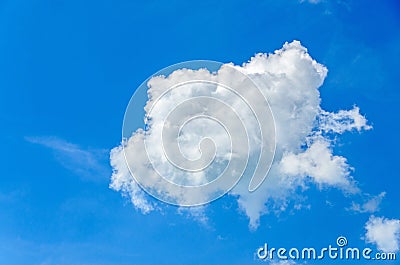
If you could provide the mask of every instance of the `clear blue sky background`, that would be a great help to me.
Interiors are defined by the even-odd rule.
[[[206,59],[227,62],[242,63],[258,52],[271,52],[280,48],[285,41],[300,40],[314,58],[328,67],[329,74],[321,90],[322,106],[331,111],[358,105],[375,128],[371,131],[344,135],[336,152],[347,157],[355,170],[354,175],[364,191],[373,194],[387,192],[378,215],[400,219],[399,158],[400,54],[400,3],[396,1],[364,1],[326,0],[316,4],[294,0],[286,1],[176,1],[93,1],[39,0],[35,1],[1,0],[0,6],[0,141],[2,146],[0,164],[0,264],[260,264],[254,257],[255,249],[267,242],[275,246],[321,247],[334,243],[338,235],[346,235],[351,245],[363,247],[364,225],[370,214],[353,214],[343,209],[352,203],[337,190],[319,191],[315,188],[305,191],[312,209],[264,216],[257,231],[249,231],[247,218],[238,212],[233,200],[225,196],[207,208],[209,223],[204,225],[184,215],[177,214],[175,207],[166,207],[163,211],[141,215],[118,193],[108,188],[111,168],[108,164],[108,151],[120,142],[122,121],[125,108],[136,87],[151,74],[171,64],[194,59]],[[51,146],[37,145],[44,139],[54,139]],[[334,203],[328,208],[326,200]]]

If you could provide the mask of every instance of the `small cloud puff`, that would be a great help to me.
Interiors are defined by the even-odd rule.
[[[399,251],[400,243],[400,220],[396,219],[388,219],[383,217],[379,217],[371,216],[365,226],[366,231],[365,238],[366,242],[369,243],[375,244],[379,250],[386,252],[394,252]]]

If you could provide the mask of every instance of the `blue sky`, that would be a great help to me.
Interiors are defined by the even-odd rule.
[[[0,264],[266,264],[254,258],[255,250],[266,242],[277,247],[322,247],[334,243],[339,235],[345,235],[352,246],[377,248],[374,244],[364,242],[365,226],[371,215],[398,220],[400,199],[398,172],[398,122],[400,95],[398,91],[400,47],[400,4],[396,1],[295,1],[142,1],[5,1],[0,2],[0,115],[2,143],[0,189]],[[109,161],[109,151],[120,143],[123,116],[129,100],[136,88],[148,77],[162,68],[181,61],[204,59],[240,64],[259,52],[273,52],[292,40],[300,40],[313,58],[330,70],[320,90],[323,109],[331,111],[350,108],[356,103],[373,127],[370,131],[346,133],[340,136],[334,149],[335,153],[346,157],[360,188],[372,197],[386,191],[378,211],[361,213],[347,210],[353,202],[363,199],[349,196],[334,188],[320,190],[313,184],[307,191],[295,191],[305,197],[310,209],[293,210],[293,206],[279,213],[262,215],[257,230],[250,230],[247,216],[238,209],[235,200],[227,196],[214,202],[204,210],[207,221],[171,206],[163,206],[161,210],[144,215],[133,207],[128,199],[108,187],[112,171]],[[326,260],[320,264],[339,263]]]

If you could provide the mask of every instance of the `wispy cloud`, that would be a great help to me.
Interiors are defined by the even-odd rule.
[[[199,206],[195,207],[189,207],[191,208],[183,207],[179,207],[178,209],[178,213],[187,217],[195,220],[201,225],[204,227],[209,228],[211,227],[209,223],[209,219],[206,213],[206,207],[204,206]]]
[[[312,59],[307,50],[299,41],[293,41],[271,54],[257,54],[241,66],[233,66],[249,76],[267,99],[274,115],[276,140],[276,153],[268,176],[255,192],[250,193],[248,189],[250,174],[244,174],[242,179],[230,192],[237,200],[240,209],[248,216],[250,228],[255,229],[259,224],[260,216],[272,212],[286,210],[292,201],[298,209],[302,208],[295,200],[300,195],[295,192],[298,188],[303,188],[315,183],[322,191],[326,188],[338,188],[346,194],[359,194],[361,191],[352,175],[353,171],[346,158],[335,154],[334,149],[336,143],[334,139],[345,132],[356,132],[372,129],[358,107],[332,112],[322,109],[319,88],[323,83],[327,75],[327,68]],[[138,130],[126,141],[112,150],[110,157],[113,173],[110,187],[125,194],[129,194],[134,205],[146,213],[153,209],[143,192],[130,174],[127,163],[135,175],[147,180],[155,179],[158,173],[153,168],[159,169],[176,182],[188,179],[185,171],[180,171],[164,157],[164,143],[160,136],[165,120],[165,114],[172,110],[178,110],[179,120],[184,120],[191,113],[188,108],[176,108],[177,104],[187,99],[209,94],[210,89],[206,86],[198,86],[188,87],[183,94],[178,90],[171,90],[171,96],[159,98],[168,87],[193,79],[200,80],[204,79],[231,82],[238,86],[244,85],[233,72],[225,64],[215,74],[204,70],[194,71],[186,69],[177,70],[168,76],[157,76],[148,81],[148,90],[149,100],[146,106],[147,118],[150,122],[149,131]],[[178,142],[180,150],[187,155],[198,154],[199,150],[197,143],[206,135],[217,144],[216,161],[228,162],[231,150],[231,141],[235,142],[236,138],[232,136],[224,138],[220,125],[202,122],[195,128],[189,126]],[[258,134],[254,133],[257,122],[252,123],[253,115],[244,108],[237,107],[242,105],[241,99],[222,89],[217,89],[209,96],[222,99],[232,105],[244,123],[249,134],[250,143],[257,142]],[[178,189],[163,190],[159,182],[149,182],[148,188],[169,196],[178,202],[183,201],[185,194]],[[193,179],[211,179],[214,172],[210,170],[198,173]],[[237,148],[243,163],[247,163],[246,148]],[[259,103],[257,93],[249,93],[248,98]],[[160,107],[156,113],[149,110],[153,103]],[[209,103],[207,108],[219,110],[216,103]],[[241,128],[239,124],[229,120],[226,124]],[[170,133],[170,142],[176,141],[177,137]],[[151,154],[151,167],[145,153]],[[189,196],[208,196],[200,193]],[[179,153],[175,152],[173,157],[179,157]]]
[[[379,207],[382,201],[386,194],[386,192],[382,192],[376,196],[372,196],[368,194],[366,194],[367,198],[367,200],[362,203],[360,203],[352,202],[352,205],[348,210],[361,213],[374,213],[378,211],[379,211]]]
[[[107,165],[108,154],[108,150],[104,149],[83,148],[76,144],[71,143],[57,137],[52,136],[32,137],[24,137],[27,142],[41,145],[52,150],[57,161],[64,167],[80,177],[84,180],[89,181],[102,181],[106,180],[111,171]]]
[[[317,4],[322,2],[322,0],[301,0],[298,2],[302,3],[306,2],[312,4]]]

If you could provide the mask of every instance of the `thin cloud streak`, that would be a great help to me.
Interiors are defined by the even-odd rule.
[[[31,143],[38,144],[52,150],[57,161],[64,167],[81,178],[86,181],[101,182],[105,181],[110,173],[111,169],[107,166],[108,154],[109,150],[101,149],[83,148],[76,144],[71,143],[57,137],[51,136],[33,137],[25,137],[25,140]]]

